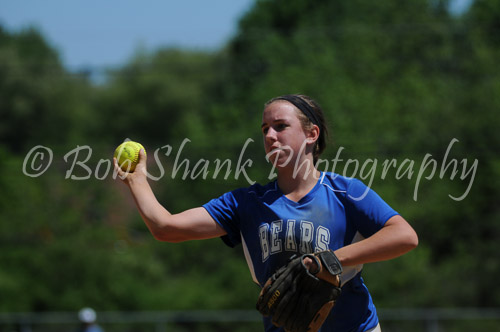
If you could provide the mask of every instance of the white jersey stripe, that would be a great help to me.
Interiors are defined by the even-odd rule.
[[[356,276],[363,268],[363,264],[358,264],[358,265],[343,267],[343,271],[341,275],[340,276],[341,286]],[[355,243],[360,241],[364,239],[364,237],[358,232],[357,231],[351,243]]]
[[[255,271],[253,265],[249,251],[244,239],[242,235],[241,237],[241,241],[244,253],[245,258],[251,274],[253,280],[256,284],[260,285],[256,277]]]
[[[341,192],[345,193],[348,191],[344,190],[338,190],[333,188],[329,185],[328,184],[323,182],[324,180],[325,174],[327,173],[323,172],[320,182],[320,184],[324,185],[326,187],[332,191],[335,192]]]

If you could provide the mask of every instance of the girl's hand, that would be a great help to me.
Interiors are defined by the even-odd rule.
[[[118,164],[117,159],[113,157],[114,170],[118,176],[122,181],[128,185],[134,182],[147,180],[147,156],[142,148],[139,152],[139,159],[134,172],[126,172],[122,170]]]

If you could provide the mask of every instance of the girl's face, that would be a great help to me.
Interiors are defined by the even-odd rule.
[[[315,133],[305,131],[297,115],[297,111],[294,105],[286,101],[277,100],[271,103],[265,108],[263,113],[262,130],[264,141],[264,146],[266,154],[271,162],[279,168],[289,165],[295,165],[297,158],[302,158],[306,152],[310,150],[316,139],[314,139]]]

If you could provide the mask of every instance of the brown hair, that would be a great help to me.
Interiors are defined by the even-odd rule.
[[[294,105],[298,110],[297,115],[302,125],[303,129],[307,130],[311,129],[313,125],[317,125],[319,129],[319,136],[315,144],[313,151],[313,160],[315,165],[318,161],[319,157],[326,147],[326,143],[328,134],[328,131],[324,114],[319,104],[314,100],[308,96],[299,94],[293,94],[289,95],[285,95],[273,98],[264,105],[267,106],[276,101],[282,100],[287,101]]]

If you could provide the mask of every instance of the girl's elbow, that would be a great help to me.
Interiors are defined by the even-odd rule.
[[[160,229],[150,228],[151,235],[153,236],[155,240],[164,242],[168,242],[168,240],[166,236],[165,232],[164,232]]]
[[[155,239],[156,240],[162,242],[173,243],[177,243],[186,241],[183,237],[177,236],[171,232],[166,232],[162,230],[155,230],[157,231],[152,231],[152,234]]]
[[[159,228],[151,229],[151,232],[154,238],[158,241],[170,243],[178,243],[186,241],[190,239],[182,233],[178,231],[171,227],[157,227]]]
[[[406,245],[408,249],[408,251],[415,249],[418,246],[419,242],[418,236],[414,230],[412,228],[408,233],[406,237]]]
[[[175,243],[184,241],[182,234],[176,226],[171,220],[163,218],[157,218],[145,219],[146,223],[149,229],[151,234],[155,240],[163,242]]]
[[[413,248],[416,248],[418,246],[419,242],[418,235],[415,233],[414,235]]]
[[[414,229],[406,220],[399,216],[394,219],[395,223],[392,225],[397,225],[397,233],[399,233],[399,237],[401,242],[405,248],[409,251],[414,249],[418,246],[419,242],[418,235]]]

